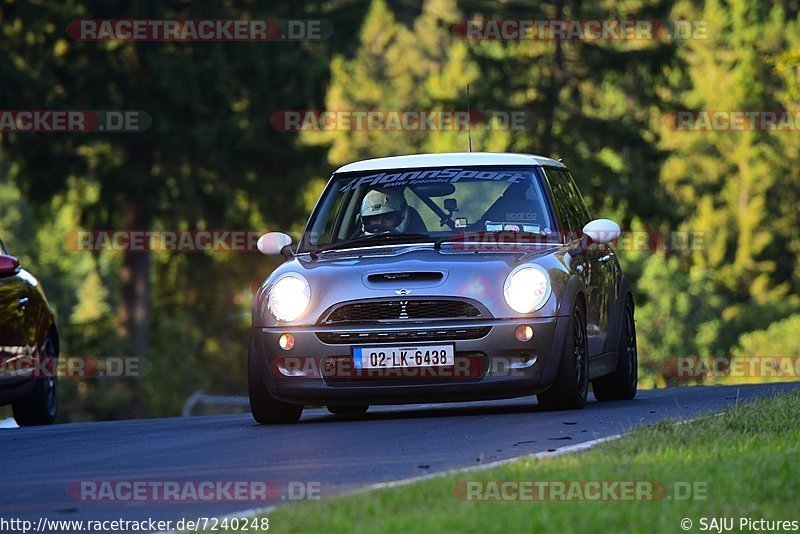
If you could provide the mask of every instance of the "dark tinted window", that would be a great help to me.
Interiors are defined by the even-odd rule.
[[[575,208],[579,215],[581,223],[581,230],[591,219],[590,215],[583,200],[579,190],[570,172],[568,171],[562,171],[561,174],[562,174],[571,193],[570,195],[571,201],[574,204]]]
[[[579,235],[586,223],[590,222],[590,217],[582,198],[570,174],[565,171],[554,169],[545,169],[552,190],[562,232],[571,232],[575,238]]]
[[[554,169],[546,169],[545,171],[549,182],[560,225],[560,229],[563,234],[574,232],[580,228],[580,215],[571,203],[571,192],[561,171]]]

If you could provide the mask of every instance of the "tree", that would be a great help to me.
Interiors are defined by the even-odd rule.
[[[761,328],[797,308],[797,278],[792,279],[798,246],[797,234],[798,212],[791,207],[791,199],[798,199],[797,172],[797,142],[785,133],[748,129],[744,131],[674,131],[669,120],[664,122],[661,149],[670,152],[659,177],[681,215],[683,229],[704,232],[704,248],[686,259],[685,269],[701,268],[714,271],[721,292],[727,295],[728,304],[720,313],[724,342],[716,344],[718,350],[729,352],[740,332]],[[695,110],[767,111],[789,106],[792,87],[786,87],[786,78],[782,79],[776,58],[787,57],[783,52],[789,42],[797,40],[797,24],[786,24],[797,12],[788,13],[782,6],[734,0],[724,2],[714,0],[697,9],[689,3],[680,3],[674,10],[687,19],[706,20],[710,29],[708,39],[689,40],[680,46],[678,67],[673,71],[670,82],[676,103]]]
[[[75,42],[65,34],[69,21],[79,18],[325,18],[337,23],[340,12],[308,2],[279,1],[260,8],[243,1],[193,12],[191,6],[157,2],[118,3],[83,1],[64,4],[7,2],[0,6],[3,37],[0,43],[0,109],[116,109],[145,111],[154,119],[142,134],[62,133],[54,134],[10,133],[1,136],[0,203],[20,203],[12,220],[0,207],[0,229],[9,228],[16,246],[46,286],[52,303],[57,307],[65,352],[78,355],[150,357],[149,370],[138,380],[65,383],[71,417],[111,417],[176,413],[183,399],[193,390],[213,386],[219,391],[236,391],[244,382],[243,362],[250,316],[246,312],[252,281],[262,279],[275,264],[256,253],[76,253],[63,242],[67,232],[83,229],[182,229],[261,230],[290,227],[308,214],[303,190],[309,179],[326,167],[319,148],[298,146],[296,136],[275,131],[267,121],[274,110],[320,106],[328,71],[328,42],[212,43]],[[347,20],[355,15],[348,5],[341,15]]]
[[[260,222],[273,224],[293,218],[302,204],[295,193],[309,176],[309,149],[295,150],[294,139],[267,127],[268,110],[313,102],[321,75],[325,72],[324,47],[301,43],[220,43],[70,42],[64,31],[70,20],[91,15],[97,18],[194,18],[189,8],[162,3],[137,3],[79,2],[65,5],[6,3],[0,16],[7,21],[2,68],[4,78],[13,82],[0,88],[0,101],[5,109],[47,108],[144,110],[154,118],[151,128],[140,134],[11,134],[3,141],[16,163],[11,174],[33,204],[46,210],[53,195],[67,190],[71,179],[97,186],[97,200],[83,209],[81,223],[91,228],[121,228],[129,230],[149,230],[154,228],[245,227],[267,198],[273,200]],[[133,352],[144,356],[148,348],[152,291],[152,254],[125,251],[120,274],[119,325]],[[299,17],[305,13],[306,5],[288,1],[273,4],[269,10],[235,6],[209,9],[204,15],[213,18],[267,18],[279,15]],[[304,69],[289,68],[303,63]]]

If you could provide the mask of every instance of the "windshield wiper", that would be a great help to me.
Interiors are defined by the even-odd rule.
[[[420,233],[392,233],[386,232],[352,239],[334,243],[317,248],[316,252],[323,252],[336,249],[346,249],[355,247],[366,244],[380,244],[411,240],[416,241],[423,239],[432,239],[428,234]]]

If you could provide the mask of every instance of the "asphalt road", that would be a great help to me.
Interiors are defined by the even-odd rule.
[[[800,382],[791,384],[680,388],[640,392],[634,402],[590,403],[582,410],[563,412],[540,412],[532,398],[490,402],[376,407],[359,420],[333,416],[322,410],[307,410],[298,425],[268,427],[255,424],[249,414],[67,424],[48,427],[0,429],[0,448],[3,458],[0,485],[0,518],[47,519],[174,519],[225,515],[282,501],[264,502],[91,502],[80,499],[80,481],[273,481],[286,499],[291,483],[310,483],[305,491],[319,491],[323,495],[373,484],[550,450],[624,432],[636,426],[674,417],[688,418],[704,412],[715,412],[726,406],[775,391],[784,392],[800,387]]]

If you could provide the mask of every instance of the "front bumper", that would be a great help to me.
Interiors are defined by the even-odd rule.
[[[273,397],[285,402],[301,404],[395,404],[493,399],[532,395],[546,390],[554,381],[564,340],[567,335],[569,317],[548,317],[519,320],[504,320],[500,319],[373,326],[348,326],[258,327],[251,330],[250,357],[260,359],[263,383]],[[352,347],[407,346],[451,344],[455,347],[456,365],[450,372],[423,370],[392,370],[385,372],[361,372],[353,369]],[[519,325],[532,325],[534,336],[527,342],[518,341],[514,332]],[[294,346],[288,352],[279,347],[279,338],[284,332],[294,335]],[[397,341],[397,336],[407,335],[409,340]],[[380,341],[391,336],[392,341]]]

